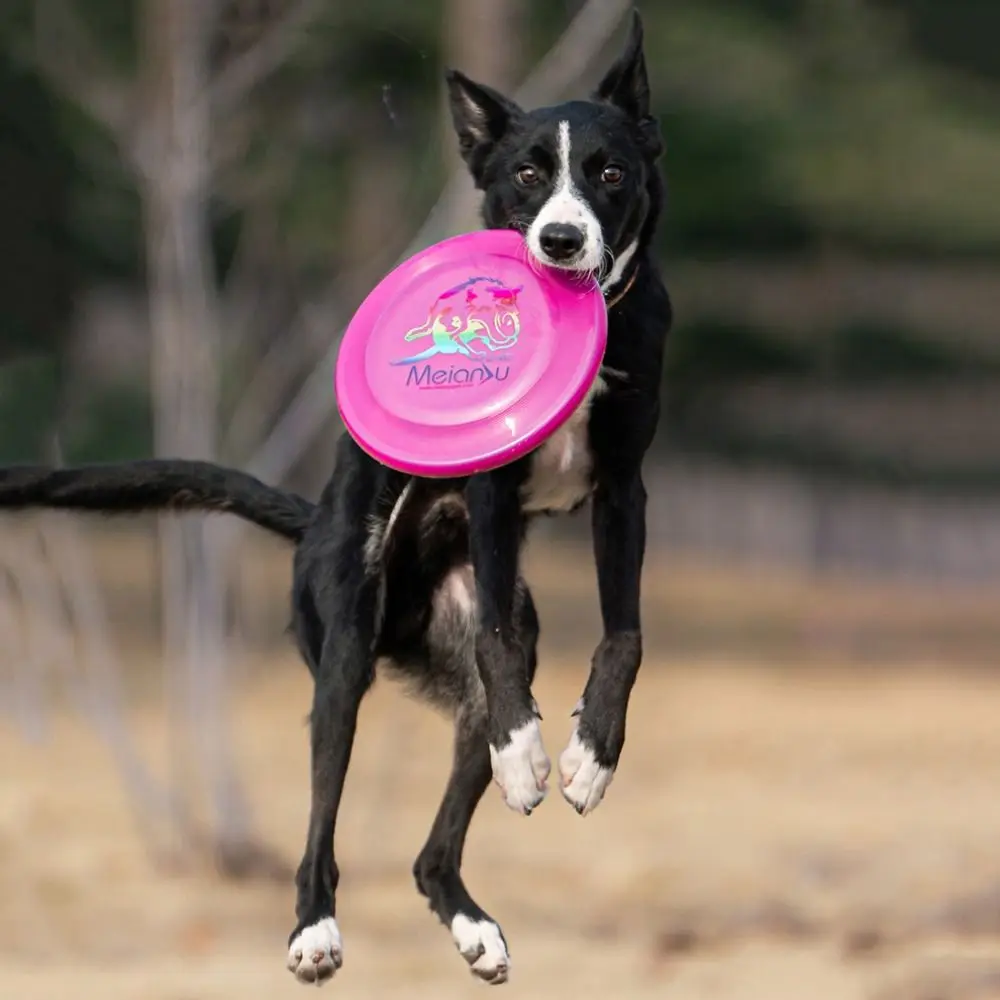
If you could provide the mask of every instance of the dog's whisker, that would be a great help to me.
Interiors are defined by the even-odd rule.
[[[525,218],[519,215],[512,215],[510,219],[510,226],[523,236],[526,236],[529,228],[530,228],[530,222]]]
[[[599,283],[603,281],[605,277],[613,272],[616,259],[614,253],[609,246],[605,246],[603,250],[601,263],[597,273],[597,279]]]

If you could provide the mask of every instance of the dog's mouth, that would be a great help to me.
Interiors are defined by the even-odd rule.
[[[531,255],[538,263],[547,268],[558,270],[583,283],[588,283],[593,280],[600,282],[603,278],[606,268],[603,261],[603,255],[595,260],[589,253],[582,253],[573,258],[567,260],[553,259],[545,255],[532,254]]]
[[[588,255],[582,252],[568,258],[553,257],[547,254],[533,254],[536,260],[547,267],[578,273],[588,273],[594,270],[588,263]]]
[[[582,247],[570,253],[556,252],[548,252],[533,241],[528,240],[528,249],[531,256],[537,263],[545,267],[560,270],[583,278],[600,277],[605,256],[603,248]]]

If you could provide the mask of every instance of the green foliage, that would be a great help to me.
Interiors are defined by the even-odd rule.
[[[79,279],[79,266],[70,241],[68,219],[75,164],[72,152],[59,135],[56,110],[47,90],[34,74],[8,59],[0,58],[0,258],[4,261],[0,287],[0,360],[28,351],[54,350],[64,339]]]
[[[66,100],[59,100],[61,135],[76,155],[77,167],[73,179],[68,224],[72,243],[84,281],[133,283],[142,279],[142,211],[134,177],[122,162],[118,150],[106,132],[77,106]]]
[[[101,55],[115,72],[126,78],[135,72],[138,62],[139,20],[141,4],[133,0],[86,0],[74,4],[73,10],[81,25],[91,36],[100,40]]]
[[[799,3],[795,17],[763,11],[758,0],[746,3],[680,0],[649,12],[649,67],[667,124],[667,172],[673,183],[675,210],[688,193],[675,180],[675,171],[688,183],[700,169],[724,182],[713,189],[720,211],[707,199],[698,199],[704,214],[695,226],[684,224],[670,250],[676,253],[704,253],[704,232],[714,232],[712,244],[728,243],[739,252],[745,247],[747,211],[741,199],[745,191],[763,211],[762,230],[775,233],[760,243],[791,249],[799,237],[818,238],[863,252],[926,256],[994,254],[1000,250],[1000,105],[996,92],[968,86],[960,75],[944,77],[919,60],[891,19],[878,16],[879,9],[868,3]],[[680,110],[682,140],[692,139],[683,117],[714,123],[736,147],[705,142],[696,167],[671,162],[679,155],[669,120]],[[739,208],[732,212],[732,172],[719,166],[719,159],[735,152],[741,165]],[[765,252],[762,245],[745,252]]]
[[[59,365],[51,355],[18,359],[0,368],[0,462],[8,463],[37,461],[43,455],[47,437],[51,435],[58,410],[59,396]]]
[[[871,322],[857,322],[836,330],[828,357],[830,374],[834,377],[847,382],[890,380],[895,381],[911,381],[957,377],[974,378],[1000,374],[1000,363],[988,358],[979,356],[973,351],[954,348],[945,337],[935,341],[914,336],[903,330]]]
[[[152,453],[151,411],[148,394],[143,387],[132,385],[104,385],[75,404],[71,416],[61,421],[63,390],[62,368],[59,360],[51,355],[23,358],[0,367],[0,464],[27,463],[51,459],[50,444],[57,431],[64,458],[69,462],[113,461],[142,457]]]
[[[17,40],[23,38],[30,28],[33,11],[33,0],[6,0],[0,7],[0,45],[9,52]]]
[[[673,390],[683,391],[685,387],[707,382],[716,382],[734,378],[745,379],[766,375],[803,376],[814,370],[815,363],[805,348],[781,340],[751,325],[722,321],[702,320],[687,324],[680,324],[671,334],[665,361],[665,373],[668,397]]]
[[[1000,61],[997,50],[997,40],[1000,35],[1000,6],[992,0],[881,0],[874,0],[882,7],[898,15],[909,30],[909,35],[917,51],[927,58],[948,69],[981,77],[990,82],[1000,81]]]
[[[769,157],[780,137],[773,123],[736,116],[711,109],[697,113],[691,108],[681,105],[662,111],[662,127],[667,138],[665,165],[670,194],[667,223],[662,229],[662,250],[669,255],[690,254],[703,258],[730,256],[734,254],[775,255],[806,251],[816,245],[819,227],[799,208],[792,204],[770,175]]]
[[[947,447],[912,449],[905,461],[884,446],[823,433],[814,425],[772,419],[781,405],[782,388],[844,393],[841,415],[851,407],[849,394],[861,387],[869,391],[901,386],[933,389],[951,383],[974,388],[1000,376],[1000,361],[960,347],[944,336],[932,340],[886,324],[859,321],[836,328],[826,337],[794,339],[780,337],[750,325],[715,320],[678,325],[668,344],[663,395],[669,416],[660,442],[680,451],[723,458],[728,462],[789,468],[808,475],[840,477],[882,485],[945,491],[984,492],[1000,490],[1000,469],[990,459],[952,458]],[[745,388],[764,381],[769,389],[768,416],[759,422],[730,412],[725,404],[728,393]]]
[[[666,396],[687,395],[697,387],[764,378],[824,383],[890,382],[983,377],[1000,375],[1000,362],[969,349],[954,346],[945,336],[932,340],[905,329],[869,321],[849,323],[836,328],[828,338],[782,338],[748,323],[702,319],[680,324],[670,334],[664,369]]]
[[[149,456],[153,450],[153,433],[149,395],[141,386],[114,384],[102,388],[81,405],[71,425],[61,428],[61,436],[66,462],[71,463],[130,460]]]
[[[766,433],[755,427],[721,423],[709,426],[688,427],[682,421],[670,426],[669,433],[672,447],[678,452],[696,455],[711,455],[736,465],[792,469],[816,479],[822,478],[930,493],[973,495],[995,495],[1000,489],[1000,467],[982,463],[946,463],[925,459],[902,461],[892,455],[849,446],[813,433],[806,435],[789,428],[782,433]]]

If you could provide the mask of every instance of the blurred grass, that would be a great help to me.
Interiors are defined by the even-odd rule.
[[[853,579],[812,580],[759,567],[751,571],[651,558],[646,592],[646,662],[632,698],[624,760],[603,806],[582,822],[554,791],[528,823],[512,816],[490,788],[473,825],[464,859],[470,888],[502,923],[514,954],[517,996],[699,1000],[986,1000],[975,976],[1000,970],[997,932],[1000,735],[997,672],[957,669],[996,663],[996,593],[869,585]],[[159,1000],[275,997],[296,992],[282,961],[293,909],[293,881],[223,880],[199,854],[183,866],[157,865],[146,851],[106,746],[77,711],[52,710],[41,738],[29,751],[17,726],[0,726],[0,995],[25,1000]],[[365,700],[338,828],[339,907],[349,958],[336,988],[380,997],[457,998],[478,992],[448,938],[414,890],[410,869],[440,799],[451,754],[449,723],[381,681]],[[231,704],[235,752],[263,842],[294,867],[308,809],[308,675],[285,639],[282,651],[253,641],[232,649],[239,678]],[[527,558],[543,621],[541,668],[535,685],[548,752],[558,755],[567,737],[598,626],[592,564],[579,549],[533,542]],[[154,774],[168,774],[173,754],[154,633],[120,628],[124,681],[148,678],[127,712],[130,730]],[[274,640],[290,569],[288,548],[262,539],[244,545],[234,571]],[[95,554],[115,608],[152,591],[151,545],[137,533],[95,533]],[[944,645],[901,648],[885,658],[876,643],[848,639],[865,622],[877,630],[941,631]],[[728,622],[730,640],[700,649],[684,644],[684,631]],[[973,653],[961,640],[984,626],[994,629],[992,645]],[[797,627],[802,639],[782,650],[766,633],[775,627]],[[65,664],[82,678],[84,664]]]
[[[753,563],[716,563],[655,549],[647,555],[643,584],[644,629],[648,646],[695,660],[724,657],[731,662],[769,662],[780,668],[795,667],[805,661],[819,663],[848,654],[884,668],[947,660],[953,668],[992,666],[1000,641],[1000,624],[995,613],[1000,594],[995,587],[947,587],[866,580],[858,576],[816,575]],[[155,537],[147,520],[103,524],[96,519],[77,518],[106,598],[110,622],[129,667],[125,680],[141,689],[151,680],[139,664],[152,665],[149,656],[136,654],[157,637],[159,611]],[[564,655],[586,663],[601,635],[595,571],[588,546],[549,538],[537,531],[529,539],[524,570],[539,602],[544,636]],[[253,531],[241,544],[229,568],[235,588],[228,617],[241,649],[237,658],[265,664],[272,655],[295,657],[289,635],[292,550],[287,544]],[[15,534],[26,529],[34,517],[6,520],[4,530]]]

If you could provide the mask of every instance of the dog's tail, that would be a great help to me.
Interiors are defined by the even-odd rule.
[[[206,462],[168,459],[150,459],[118,464],[103,464],[66,468],[23,466],[0,468],[0,509],[54,508],[97,512],[107,515],[134,513],[146,511],[193,511],[230,513],[295,542],[302,537],[315,506],[298,495],[269,486],[245,473]]]

